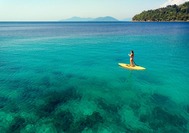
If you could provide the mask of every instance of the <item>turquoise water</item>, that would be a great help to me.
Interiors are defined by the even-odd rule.
[[[189,131],[189,55],[189,23],[132,23],[128,22],[110,23],[32,23],[23,23],[0,23],[0,129],[1,133],[13,132],[30,133],[80,133],[78,132],[89,133],[95,132],[102,133],[174,133],[185,133]],[[122,68],[118,66],[119,62],[129,63],[128,53],[134,49],[136,63],[146,68],[146,71],[133,71]]]

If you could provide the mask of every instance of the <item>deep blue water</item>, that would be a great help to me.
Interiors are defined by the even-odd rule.
[[[48,133],[67,132],[92,132],[107,133],[114,132],[118,133],[129,132],[149,132],[166,133],[170,132],[185,133],[189,131],[189,44],[189,23],[171,22],[152,23],[150,22],[119,22],[115,23],[109,22],[80,23],[44,22],[0,22],[0,131],[4,132],[35,132],[40,133],[44,132]],[[134,49],[136,64],[146,67],[146,71],[133,71],[122,68],[118,66],[119,62],[129,63],[128,53]]]

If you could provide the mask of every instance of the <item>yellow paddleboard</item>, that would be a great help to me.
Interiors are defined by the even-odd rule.
[[[124,68],[134,70],[145,70],[146,68],[140,66],[136,66],[136,65],[133,67],[129,65],[131,64],[119,63],[118,64],[118,65]]]

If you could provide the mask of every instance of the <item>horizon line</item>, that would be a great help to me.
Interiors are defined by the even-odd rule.
[[[69,23],[70,22],[75,23],[73,22],[78,23],[76,22],[83,23],[87,23],[85,22],[92,23],[98,23],[98,22],[100,23],[105,22],[103,23],[109,22],[114,23],[118,22],[116,23],[123,22],[134,22],[132,20],[128,21],[130,20],[127,20],[123,21],[125,20],[111,21],[60,21],[56,20],[58,21],[46,20],[43,21],[39,20],[41,21],[35,20],[34,21],[32,20],[33,21],[27,20],[22,20],[14,21],[16,20],[11,21],[13,20],[7,21],[3,21],[5,20],[1,21],[0,19],[0,23],[9,23],[7,22],[13,23],[26,22],[24,23],[37,22],[35,23],[39,22],[44,23],[42,22],[47,22],[51,23],[49,22],[56,23]]]

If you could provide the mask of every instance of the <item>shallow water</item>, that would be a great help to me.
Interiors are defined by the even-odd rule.
[[[114,132],[118,133],[129,132],[167,132],[175,132],[180,133],[189,131],[189,66],[189,55],[189,23],[140,23],[120,22],[118,23],[0,23],[0,128],[1,133],[10,132],[23,132],[50,133],[69,132],[94,132],[105,133]],[[145,67],[146,71],[133,71],[125,69],[118,66],[119,62],[129,63],[128,53],[133,49],[135,53],[135,62],[140,65]]]

